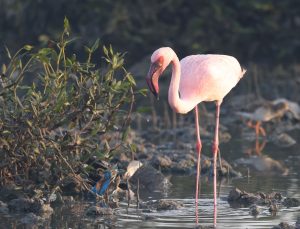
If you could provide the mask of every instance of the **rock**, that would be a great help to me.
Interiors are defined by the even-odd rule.
[[[295,229],[295,226],[289,225],[289,224],[285,222],[282,222],[278,225],[271,228],[274,229]]]
[[[165,199],[160,199],[162,200],[154,201],[140,202],[139,206],[141,210],[142,208],[144,213],[149,213],[156,210],[157,211],[175,210],[181,209],[180,208],[184,205],[180,202],[175,200]]]
[[[157,217],[149,215],[145,215],[141,218],[145,221],[149,220],[153,220]]]
[[[249,209],[250,211],[250,215],[254,216],[258,216],[256,215],[260,214],[261,210],[256,204],[252,205],[251,205]]]
[[[69,174],[69,175],[62,179],[60,187],[63,192],[63,193],[74,194],[80,194],[82,190],[83,185],[82,184],[82,178],[78,175]]]
[[[157,203],[157,211],[170,210],[177,210],[183,206],[183,204],[177,201],[171,200],[159,200]]]
[[[284,199],[284,200],[282,204],[284,205],[284,206],[289,208],[290,207],[296,207],[300,206],[300,201],[298,199],[294,198],[288,198]]]
[[[242,205],[247,206],[248,206],[255,203],[259,203],[260,198],[251,193],[247,194],[249,193],[244,193],[241,197],[241,201],[240,201]]]
[[[144,165],[138,169],[130,179],[130,183],[136,187],[137,187],[138,181],[139,179],[139,183],[140,193],[144,191],[153,192],[159,190],[163,190],[169,187],[171,184],[164,176],[161,172],[153,168],[152,166],[148,165]]]
[[[174,164],[171,169],[172,174],[173,173],[180,174],[190,174],[194,168],[195,164],[193,161],[185,159],[180,159],[178,163],[174,163]]]
[[[24,193],[19,190],[21,189],[14,184],[8,184],[7,186],[3,187],[0,188],[0,194],[2,201],[7,202],[11,201],[11,200],[20,198],[24,197]]]
[[[221,131],[222,132],[218,132],[220,133],[219,137],[220,143],[226,143],[230,141],[232,137],[229,132],[225,132]]]
[[[300,229],[300,216],[298,216],[295,226],[296,226],[296,229]]]
[[[297,143],[296,140],[289,135],[285,133],[282,133],[274,135],[271,139],[274,144],[280,147],[285,148],[295,145]]]
[[[236,201],[241,197],[242,193],[242,191],[237,188],[232,189],[229,193],[228,197],[228,201]]]
[[[37,214],[45,214],[50,215],[53,213],[53,209],[51,208],[49,204],[44,204],[44,203],[41,199],[33,198],[32,199],[28,198],[21,198],[12,200],[8,203],[8,207],[9,211],[14,212],[31,212]]]
[[[228,202],[232,205],[239,206],[245,206],[243,207],[249,206],[253,204],[258,204],[264,201],[263,200],[259,195],[251,194],[253,193],[248,193],[244,191],[241,191],[237,188],[233,188],[235,189],[231,190],[228,196]]]
[[[158,155],[157,156],[153,156],[152,160],[151,161],[151,165],[155,168],[161,168],[163,170],[168,169],[170,168],[172,164],[172,160],[167,156],[166,155],[162,156]]]
[[[7,204],[1,201],[0,202],[0,214],[7,214],[8,213],[8,209]]]
[[[95,217],[100,216],[104,216],[113,215],[113,210],[110,208],[104,208],[97,206],[90,206],[90,207],[86,209],[85,214],[86,216]]]
[[[221,169],[219,163],[218,166],[218,175],[220,176],[227,177],[225,176],[236,177],[241,177],[242,175],[241,173],[233,169],[233,168],[227,161],[222,158],[221,164],[222,162],[222,167]]]
[[[18,198],[20,199],[15,199],[11,200],[8,204],[8,207],[11,212],[31,212],[38,213],[44,204],[42,200],[38,199],[22,198]]]
[[[278,201],[281,201],[282,199],[283,198],[281,193],[275,192],[273,192],[269,194],[268,198],[271,199]]]
[[[29,213],[27,214],[22,218],[20,219],[20,223],[24,224],[28,224],[30,225],[39,223],[44,221],[42,217],[38,216],[33,213]]]

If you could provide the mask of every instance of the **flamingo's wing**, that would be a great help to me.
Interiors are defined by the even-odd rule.
[[[238,61],[233,57],[225,55],[215,55],[210,54],[206,55],[195,55],[189,56],[185,58],[180,61],[181,65],[181,73],[180,88],[179,88],[182,99],[189,100],[197,100],[198,103],[202,101],[222,101],[224,97],[237,83],[244,73]]]

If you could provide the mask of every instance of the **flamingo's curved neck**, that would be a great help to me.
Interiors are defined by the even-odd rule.
[[[173,110],[177,113],[186,113],[193,109],[196,106],[188,101],[186,101],[180,98],[179,94],[179,90],[181,71],[181,66],[178,58],[175,52],[172,60],[171,62],[172,64],[172,76],[169,88],[168,94],[168,98],[169,104]]]

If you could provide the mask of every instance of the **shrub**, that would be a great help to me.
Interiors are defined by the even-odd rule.
[[[21,182],[24,180],[44,181],[48,184],[56,184],[59,179],[71,172],[78,175],[84,174],[90,167],[85,163],[92,155],[100,159],[109,158],[122,144],[122,138],[129,124],[135,93],[133,89],[135,82],[133,77],[124,67],[124,54],[115,53],[112,48],[103,47],[103,57],[100,66],[92,62],[92,57],[99,48],[99,40],[96,41],[92,47],[85,47],[87,54],[86,61],[79,61],[74,54],[68,55],[67,49],[74,39],[70,38],[70,29],[69,22],[65,18],[64,29],[57,43],[52,40],[47,47],[37,49],[29,45],[25,45],[13,57],[7,49],[9,60],[7,65],[3,64],[0,85],[0,175],[2,185],[10,181]],[[114,133],[113,138],[110,133]]]

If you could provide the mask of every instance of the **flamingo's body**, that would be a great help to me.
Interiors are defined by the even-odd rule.
[[[239,63],[234,57],[223,55],[194,55],[183,58],[180,62],[181,70],[180,83],[179,87],[180,97],[183,100],[188,101],[192,106],[188,108],[191,110],[199,103],[203,101],[217,101],[221,102],[226,94],[236,85],[239,80],[241,76],[241,68]]]
[[[225,55],[194,55],[183,58],[180,62],[174,51],[168,47],[164,47],[157,50],[152,54],[151,59],[152,64],[146,79],[149,87],[152,93],[157,96],[159,92],[158,80],[160,75],[171,62],[172,66],[172,76],[168,96],[169,103],[173,110],[178,113],[186,113],[195,108],[195,116],[197,140],[196,146],[198,154],[196,189],[196,195],[195,199],[196,205],[196,221],[198,224],[198,192],[200,168],[200,158],[202,145],[200,138],[198,115],[198,104],[203,101],[216,101],[216,122],[215,135],[213,147],[214,161],[214,225],[216,225],[217,206],[216,197],[216,161],[219,141],[218,136],[220,105],[222,103],[223,99],[242,77],[246,71],[242,69],[238,61],[233,57]]]

